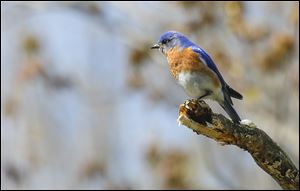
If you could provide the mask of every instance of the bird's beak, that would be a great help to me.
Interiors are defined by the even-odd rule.
[[[150,48],[153,49],[159,49],[160,48],[160,44],[155,44]]]

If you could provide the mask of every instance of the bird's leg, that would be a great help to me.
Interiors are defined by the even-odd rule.
[[[205,90],[205,94],[201,96],[198,98],[197,99],[198,101],[207,96],[211,95],[212,91],[210,90]]]

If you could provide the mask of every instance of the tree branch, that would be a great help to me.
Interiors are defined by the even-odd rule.
[[[204,135],[212,139],[225,145],[226,144],[235,145],[249,152],[252,156],[257,164],[266,172],[284,189],[299,189],[299,172],[293,163],[281,148],[263,131],[257,128],[255,124],[247,120],[243,120],[243,124],[236,124],[222,115],[213,113],[208,105],[203,101],[191,100],[187,100],[184,104],[180,105],[178,121],[179,123],[188,127],[198,134]]]

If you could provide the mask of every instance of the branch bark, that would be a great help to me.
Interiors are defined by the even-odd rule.
[[[198,134],[204,135],[214,140],[223,144],[235,145],[249,152],[257,164],[266,172],[284,189],[299,190],[299,171],[283,150],[263,131],[257,128],[255,124],[246,120],[241,124],[236,124],[222,115],[213,113],[208,105],[203,101],[191,100],[187,100],[184,104],[180,105],[178,121],[179,123],[188,127]]]

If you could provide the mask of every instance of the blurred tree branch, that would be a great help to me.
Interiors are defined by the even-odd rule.
[[[223,144],[235,145],[249,152],[252,156],[257,164],[275,180],[284,189],[299,189],[299,172],[293,163],[281,148],[263,131],[257,128],[254,123],[244,120],[242,124],[235,124],[230,120],[220,114],[214,114],[208,105],[203,101],[191,100],[187,100],[184,104],[180,105],[178,121],[179,123],[188,127],[198,134],[202,134]]]

